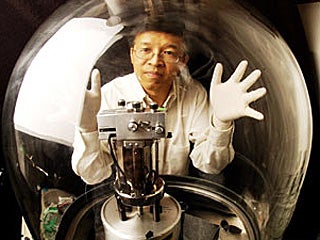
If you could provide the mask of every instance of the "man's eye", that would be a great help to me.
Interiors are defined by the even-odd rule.
[[[138,51],[145,54],[146,53],[150,53],[151,51],[151,49],[147,48],[142,48]]]
[[[163,51],[163,54],[169,56],[176,56],[177,55],[176,52],[170,50],[167,50]]]

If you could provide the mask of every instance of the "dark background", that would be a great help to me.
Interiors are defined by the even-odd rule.
[[[319,122],[318,81],[314,72],[314,68],[312,56],[308,49],[302,25],[297,7],[298,3],[319,2],[317,1],[279,0],[248,0],[248,2],[258,9],[276,28],[288,44],[295,55],[299,63],[305,77],[312,105],[314,122],[314,135],[312,152],[307,172],[294,214],[289,226],[284,235],[284,240],[316,240],[320,230],[320,219],[311,216],[320,216],[320,196],[316,191],[320,188],[320,182],[319,149],[316,145],[319,141]],[[22,0],[18,1],[10,0],[0,0],[0,7],[0,104],[0,114],[6,115],[2,111],[2,107],[8,82],[12,71],[18,58],[25,45],[42,22],[57,8],[67,0]],[[6,236],[9,240],[21,239],[20,233],[21,225],[21,216],[18,205],[7,174],[2,146],[0,152],[0,208],[1,236]]]

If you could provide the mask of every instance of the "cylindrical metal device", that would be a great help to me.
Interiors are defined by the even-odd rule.
[[[115,162],[116,170],[116,177],[114,183],[115,196],[108,198],[101,208],[101,217],[105,232],[105,240],[111,240],[132,239],[136,240],[143,239],[178,239],[180,231],[179,230],[180,225],[181,211],[179,203],[174,199],[168,195],[164,195],[165,183],[159,175],[158,164],[159,159],[158,154],[158,141],[166,136],[165,115],[166,117],[166,111],[158,111],[158,106],[153,104],[151,109],[145,109],[140,102],[136,102],[131,103],[129,108],[112,109],[107,111],[101,111],[98,115],[98,128],[101,140],[108,138],[109,147]],[[155,131],[160,125],[164,131]]]
[[[106,200],[101,209],[101,216],[105,234],[105,240],[143,240],[147,239],[162,240],[166,240],[170,239],[175,240],[179,240],[181,212],[180,204],[172,197],[167,194],[160,201],[161,207],[161,221],[157,222],[154,221],[152,211],[149,206],[144,207],[143,214],[139,216],[138,211],[133,211],[131,215],[129,212],[127,221],[120,220],[117,210],[117,202],[114,196]]]

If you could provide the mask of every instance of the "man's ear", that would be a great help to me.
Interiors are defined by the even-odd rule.
[[[133,53],[134,55],[133,51],[134,51],[132,46],[130,49],[130,58],[132,65],[133,63]]]
[[[185,66],[189,60],[189,55],[186,54],[182,57],[181,58],[180,62],[184,64]]]

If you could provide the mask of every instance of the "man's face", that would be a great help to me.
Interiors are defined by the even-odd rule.
[[[183,41],[180,37],[162,32],[148,31],[138,34],[135,39],[134,45],[131,49],[130,54],[134,70],[142,86],[146,92],[153,91],[169,91],[173,81],[179,73],[179,68],[184,67],[188,59],[184,52]]]

